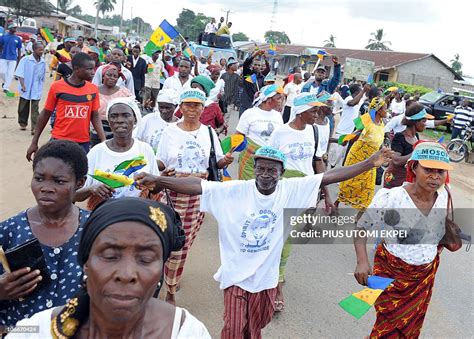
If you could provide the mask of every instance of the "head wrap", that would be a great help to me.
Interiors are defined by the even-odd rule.
[[[163,249],[163,265],[167,260],[171,252],[181,249],[184,243],[184,233],[179,216],[173,209],[161,203],[152,200],[126,197],[118,199],[109,199],[93,211],[85,224],[80,243],[77,258],[78,262],[82,267],[87,262],[92,247],[95,240],[101,232],[111,225],[123,221],[137,221],[151,228],[157,235],[161,241]]]
[[[190,89],[182,92],[180,96],[179,102],[180,104],[186,102],[195,102],[200,103],[204,106],[206,99],[205,93],[199,89]]]
[[[142,116],[141,112],[136,102],[135,97],[136,96],[132,96],[128,97],[120,97],[112,99],[108,104],[107,107],[106,111],[107,119],[109,119],[109,114],[111,107],[117,104],[124,104],[130,107],[132,110],[137,121],[134,128],[138,130],[139,125],[141,124]]]
[[[279,150],[276,149],[269,146],[263,146],[256,151],[253,157],[255,159],[266,159],[276,161],[282,163],[284,170],[286,166],[286,157],[284,153]]]
[[[208,77],[203,75],[201,75],[194,77],[191,81],[191,85],[194,83],[196,83],[202,86],[204,90],[206,97],[209,96],[210,91],[215,87],[215,83]]]
[[[220,72],[222,68],[218,65],[214,64],[210,65],[207,68],[211,74],[216,72],[218,71]]]
[[[381,97],[376,97],[371,100],[371,101],[368,108],[369,114],[373,122],[374,120],[375,122],[375,117],[378,110],[382,108],[385,104],[385,102],[383,98]]]
[[[292,109],[294,115],[297,115],[302,113],[314,107],[317,107],[328,106],[321,101],[315,94],[311,94],[306,92],[300,94],[295,97]],[[325,101],[327,101],[326,97],[320,97]]]
[[[172,89],[163,89],[159,91],[156,101],[157,103],[160,102],[164,102],[169,103],[175,105],[177,105],[179,99],[176,91]]]
[[[163,252],[163,267],[172,251],[180,250],[184,244],[185,236],[179,216],[174,210],[166,205],[152,200],[127,197],[125,198],[108,200],[93,211],[84,226],[78,250],[77,261],[82,267],[87,262],[94,242],[101,232],[115,223],[126,221],[135,221],[151,228],[161,241]],[[78,292],[62,309],[52,320],[51,325],[52,338],[74,338],[80,328],[87,320],[89,315],[90,298],[84,286]],[[161,281],[155,294],[159,293]]]
[[[102,81],[106,72],[111,69],[115,68],[118,72],[119,77],[123,79],[125,82],[126,78],[125,76],[122,72],[121,69],[118,68],[115,64],[111,63],[107,64],[108,65],[103,66],[102,71]]]
[[[253,106],[258,106],[267,100],[271,98],[277,94],[283,94],[283,88],[274,84],[266,86],[265,86],[261,88],[258,96],[254,101]]]

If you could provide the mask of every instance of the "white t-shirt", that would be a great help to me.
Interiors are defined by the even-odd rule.
[[[416,206],[405,188],[403,186],[390,189],[380,189],[374,197],[369,207],[358,222],[358,227],[362,227],[368,230],[377,229],[402,229],[407,231],[408,239],[400,240],[391,238],[385,239],[387,251],[406,262],[413,265],[421,265],[429,263],[433,261],[437,253],[437,246],[439,242],[445,234],[445,224],[447,200],[448,197],[445,188],[438,190],[438,196],[428,216],[425,216]],[[384,211],[393,210],[397,212],[400,218],[398,224],[391,226],[384,221]]]
[[[215,82],[215,87],[212,89],[211,90],[208,99],[212,100],[214,102],[218,102],[218,94],[219,94],[223,95],[224,93],[225,83],[223,79],[218,79],[216,83]]]
[[[307,124],[304,130],[298,130],[294,129],[287,124],[284,125],[277,128],[271,136],[269,143],[270,146],[283,152],[286,156],[287,162],[286,166],[288,169],[292,169],[300,171],[308,175],[314,174],[312,164],[312,160],[315,150],[315,144],[313,127]]]
[[[179,73],[177,73],[173,76],[167,78],[164,83],[162,89],[172,89],[176,91],[179,96],[183,91],[191,88],[191,81],[193,77],[190,74],[188,79],[183,85],[181,82],[179,78]]]
[[[357,118],[359,114],[360,107],[364,101],[364,98],[361,99],[357,105],[351,106],[347,105],[349,101],[353,100],[353,96],[348,96],[344,101],[343,107],[343,111],[341,113],[341,118],[337,126],[336,131],[336,135],[343,135],[352,133],[355,127],[354,121],[353,120]]]
[[[94,174],[94,170],[98,169],[107,172],[114,172],[114,170],[119,164],[125,161],[130,160],[141,155],[143,155],[147,163],[144,167],[128,176],[133,178],[135,174],[143,172],[150,173],[156,175],[160,175],[153,151],[150,145],[134,138],[134,143],[128,151],[124,152],[116,152],[111,150],[106,144],[106,142],[101,143],[92,148],[87,155],[88,161],[88,175],[84,187],[88,187],[102,183],[89,176]],[[127,187],[116,188],[113,198],[128,197],[138,197],[142,192],[132,185]],[[115,172],[117,174],[123,174],[120,172]]]
[[[237,126],[236,131],[245,135],[261,146],[265,146],[269,145],[270,136],[277,127],[283,125],[282,115],[278,112],[274,110],[270,111],[265,111],[257,107],[253,107],[246,110],[241,116]]]
[[[293,106],[293,103],[296,96],[300,94],[304,83],[296,84],[293,82],[291,82],[286,85],[284,89],[284,93],[287,95],[286,102],[286,106]]]
[[[318,146],[316,154],[317,157],[321,157],[328,152],[329,141],[330,137],[330,126],[328,118],[325,119],[326,124],[324,125],[315,124],[315,125],[318,129]]]
[[[390,108],[391,111],[393,116],[399,115],[400,114],[404,114],[406,109],[406,105],[405,101],[397,102],[395,98],[394,98],[391,103]]]
[[[156,159],[162,161],[166,167],[173,167],[178,173],[206,173],[209,166],[209,159],[211,146],[211,142],[208,127],[202,124],[198,130],[190,132],[182,130],[175,122],[167,126],[163,131],[156,155]],[[224,156],[219,140],[214,130],[211,128],[214,139],[214,144],[217,161],[221,160]]]
[[[164,121],[161,117],[159,112],[147,114],[143,119],[134,137],[150,145],[154,151],[156,153],[161,137],[164,128],[168,126],[168,122]]]
[[[278,182],[275,192],[270,195],[263,195],[258,191],[254,180],[219,182],[201,181],[202,191],[200,206],[200,211],[211,213],[218,222],[221,266],[213,278],[220,283],[221,290],[234,285],[253,293],[276,287],[278,282],[280,258],[285,236],[283,213],[285,208],[309,208],[316,205],[319,188],[323,174],[299,178],[283,179]],[[229,210],[228,206],[240,206]]]

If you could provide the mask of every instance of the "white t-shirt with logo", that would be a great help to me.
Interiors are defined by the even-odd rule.
[[[168,122],[164,121],[161,117],[159,112],[148,114],[143,118],[139,127],[134,137],[150,145],[154,151],[156,153],[164,128],[168,127]]]
[[[283,125],[282,114],[274,110],[268,111],[264,111],[258,107],[254,107],[246,110],[241,116],[237,126],[236,131],[245,135],[261,146],[268,146],[269,144],[271,134],[275,131],[276,128]]]
[[[329,141],[330,137],[330,126],[328,118],[325,118],[325,124],[323,125],[315,124],[315,125],[318,129],[318,146],[316,154],[317,157],[321,157],[328,152]]]
[[[300,178],[283,179],[278,182],[275,192],[270,195],[263,195],[258,191],[254,180],[219,182],[201,181],[202,191],[200,210],[212,214],[218,222],[220,255],[221,265],[214,277],[220,284],[220,288],[224,289],[231,286],[237,286],[249,292],[254,293],[276,287],[278,282],[280,259],[284,241],[284,222],[283,213],[285,208],[309,208],[315,206],[323,173]],[[229,206],[239,206],[239,208],[229,208]]]
[[[360,107],[364,101],[364,96],[359,102],[359,103],[353,106],[349,106],[348,103],[349,101],[353,100],[353,96],[349,96],[344,99],[343,109],[341,113],[341,118],[337,126],[336,131],[336,135],[344,135],[352,133],[355,127],[354,121],[359,115],[359,111]]]
[[[173,167],[178,173],[206,173],[209,166],[209,160],[211,145],[211,141],[208,127],[202,124],[198,130],[190,132],[182,130],[175,122],[167,126],[163,131],[156,155],[156,159],[162,161],[166,167]],[[214,145],[217,161],[221,160],[224,156],[219,140],[214,130],[211,128],[212,133],[214,140]]]
[[[143,155],[147,163],[144,167],[128,176],[132,179],[136,173],[144,172],[156,175],[160,175],[160,173],[156,162],[154,153],[150,145],[134,138],[134,143],[128,151],[124,152],[116,152],[110,149],[106,144],[106,142],[101,143],[92,148],[87,155],[88,161],[88,175],[84,187],[89,187],[93,185],[101,184],[101,182],[90,177],[96,169],[108,172],[114,172],[114,169],[121,163],[139,156]],[[132,185],[127,187],[116,188],[112,198],[129,197],[138,197],[142,192]],[[124,174],[122,170],[114,173],[117,174]]]
[[[312,164],[312,160],[315,150],[315,144],[313,127],[307,124],[304,130],[298,130],[294,129],[287,124],[285,124],[275,130],[270,139],[269,145],[272,147],[281,151],[285,154],[287,159],[286,168],[300,171],[308,175],[314,174]]]

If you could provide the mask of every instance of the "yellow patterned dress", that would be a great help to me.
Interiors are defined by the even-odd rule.
[[[344,182],[340,183],[338,201],[359,210],[364,210],[369,206],[373,198],[375,190],[376,172],[376,168],[372,169]],[[367,159],[380,149],[384,138],[384,124],[377,125],[371,121],[365,127],[357,141],[352,146],[343,165],[348,166],[358,163]]]

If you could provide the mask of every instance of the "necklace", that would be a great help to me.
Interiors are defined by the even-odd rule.
[[[194,137],[194,139],[197,139],[197,137],[200,131],[200,129],[199,127],[196,133],[195,131],[195,135],[193,132],[189,131],[187,131],[188,133]]]

